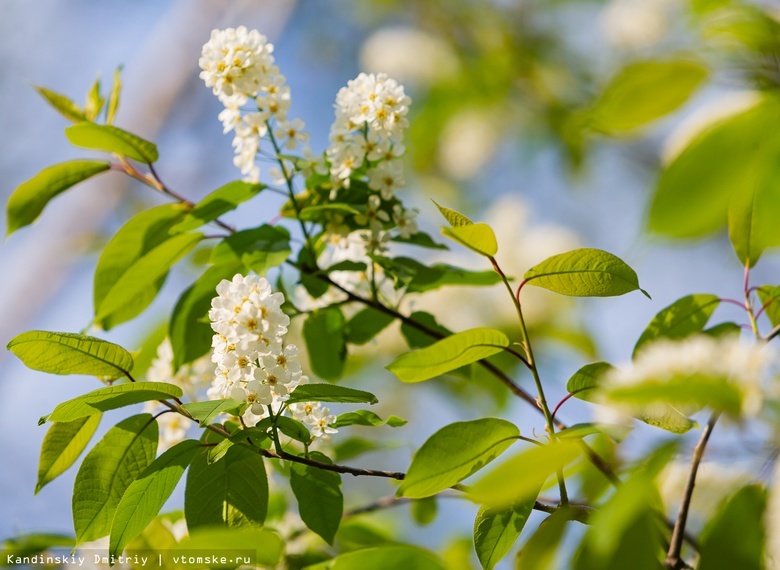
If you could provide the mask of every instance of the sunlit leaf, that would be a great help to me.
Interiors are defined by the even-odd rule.
[[[378,402],[377,397],[368,392],[331,384],[305,384],[297,387],[289,396],[288,403],[308,402],[312,401],[327,402],[352,403],[365,403],[374,404]]]
[[[504,420],[493,418],[486,418],[477,420],[450,424],[433,434],[420,448],[415,454],[406,476],[397,492],[399,496],[414,498],[424,498],[435,494],[474,474],[501,454],[516,441],[520,431],[515,425]]]
[[[44,331],[28,331],[17,336],[8,343],[7,349],[14,353],[30,369],[56,374],[80,374],[102,376],[113,378],[129,373],[133,366],[133,359],[129,352],[120,346],[98,338],[72,333],[63,333]]]
[[[649,297],[647,293],[640,288],[637,275],[626,263],[616,256],[605,251],[589,248],[584,248],[553,256],[530,269],[524,275],[524,282],[568,296],[595,296],[599,297],[618,296],[637,290]]]
[[[64,95],[41,86],[34,86],[34,88],[50,105],[68,120],[75,123],[86,121],[87,119],[83,109],[76,104],[73,100]]]
[[[68,139],[74,146],[113,153],[138,161],[148,163],[155,163],[159,157],[156,145],[120,128],[109,125],[100,125],[88,122],[82,122],[67,128],[65,132]]]
[[[253,184],[241,181],[233,181],[212,192],[198,202],[182,221],[171,229],[176,232],[190,231],[215,220],[224,214],[233,210],[243,203],[259,194],[266,187],[261,184]]]
[[[7,224],[6,235],[10,235],[17,230],[30,224],[36,220],[51,199],[73,186],[102,172],[109,170],[110,165],[107,161],[74,160],[45,168],[35,176],[25,182],[15,189],[9,198],[6,206],[7,218]]]
[[[681,298],[659,312],[651,321],[638,340],[633,351],[634,357],[638,354],[642,346],[657,339],[662,338],[677,340],[702,331],[720,302],[717,296],[709,294],[693,294]]]
[[[249,269],[263,276],[269,268],[278,266],[286,260],[291,253],[289,231],[279,226],[264,225],[257,228],[240,231],[225,238],[215,247],[212,253],[210,262],[216,265],[236,261],[242,262]]]
[[[500,352],[509,345],[509,340],[503,332],[497,330],[483,327],[472,329],[455,334],[426,347],[401,355],[386,367],[397,376],[402,382],[413,383],[428,380],[466,365],[483,359]]]
[[[332,544],[340,523],[343,511],[343,496],[341,492],[341,478],[339,474],[334,472],[320,469],[299,463],[291,463],[290,470],[290,484],[298,503],[298,510],[301,518],[308,528],[324,539],[327,543]],[[311,452],[310,457],[321,462],[330,463],[327,457],[317,452]]]
[[[480,508],[474,523],[474,546],[481,565],[486,570],[490,570],[507,555],[522,531],[533,509],[535,502],[535,498],[507,508]]]
[[[53,480],[69,468],[77,459],[86,447],[100,422],[101,413],[68,422],[56,423],[49,428],[42,444],[35,490],[36,495],[47,483]]]
[[[354,411],[348,412],[339,415],[331,427],[337,428],[351,425],[372,426],[380,426],[387,425],[391,427],[400,427],[408,423],[407,421],[397,416],[393,415],[384,420],[376,414],[367,410],[358,410]]]

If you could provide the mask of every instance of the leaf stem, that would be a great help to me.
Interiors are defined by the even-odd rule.
[[[552,439],[556,439],[554,418],[549,408],[544,391],[543,386],[534,355],[527,328],[519,299],[519,292],[523,282],[518,288],[516,295],[509,281],[494,257],[490,256],[489,259],[493,267],[503,282],[515,307],[520,325],[522,339],[521,343],[525,353],[527,364],[533,376],[539,398],[538,402],[543,412],[546,421],[547,429]],[[561,503],[564,507],[569,504],[568,495],[562,471],[557,473]]]

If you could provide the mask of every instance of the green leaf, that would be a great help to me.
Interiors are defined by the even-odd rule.
[[[709,294],[693,294],[681,298],[659,312],[651,321],[638,340],[633,351],[634,358],[638,354],[642,346],[659,338],[663,338],[675,340],[687,337],[702,331],[720,302],[717,296]]]
[[[171,316],[169,334],[173,351],[173,368],[177,370],[183,365],[193,361],[209,352],[213,335],[213,331],[208,321],[208,313],[211,306],[211,301],[216,295],[216,287],[224,279],[230,279],[236,274],[241,272],[243,266],[240,262],[235,261],[209,267],[179,298]]]
[[[134,360],[134,364],[131,373],[134,378],[140,378],[146,375],[151,366],[152,362],[156,359],[160,345],[166,340],[167,334],[167,324],[163,323],[145,332],[140,348],[132,353]]]
[[[192,417],[198,421],[200,427],[205,427],[212,423],[215,418],[222,413],[228,410],[234,409],[242,405],[243,402],[235,399],[222,399],[220,400],[211,400],[200,402],[187,403],[182,406]]]
[[[780,286],[763,285],[757,289],[757,294],[763,306],[767,306],[764,311],[772,326],[778,326],[780,323]]]
[[[113,78],[112,88],[108,98],[108,101],[106,113],[106,124],[111,125],[114,121],[119,105],[120,96],[122,87],[121,75],[122,67],[120,66],[114,71]]]
[[[56,423],[50,427],[42,443],[35,494],[39,492],[46,484],[53,480],[69,468],[76,460],[86,447],[100,422],[101,414],[96,414],[70,422]]]
[[[233,210],[241,204],[257,195],[266,187],[262,184],[253,184],[241,181],[233,181],[212,192],[202,199],[187,215],[182,221],[173,228],[173,232],[181,232],[195,229],[215,220],[224,214]]]
[[[391,241],[413,245],[430,249],[446,250],[450,249],[445,245],[434,241],[430,235],[419,231],[407,238],[405,238],[398,236],[391,238]]]
[[[409,257],[398,257],[391,260],[386,260],[382,265],[388,271],[397,273],[401,281],[406,284],[406,292],[425,292],[449,285],[468,286],[489,286],[500,282],[500,278],[495,271],[471,271],[450,265],[439,263],[427,265]]]
[[[462,214],[454,210],[442,206],[432,200],[434,204],[447,221],[449,222],[452,227],[459,227],[473,225],[474,222]]]
[[[571,440],[560,440],[537,446],[533,446],[508,460],[476,482],[469,490],[469,494],[477,501],[488,506],[505,506],[534,498],[549,476],[563,469],[582,455],[582,448],[578,442]]]
[[[722,506],[717,514],[705,526],[700,539],[700,557],[697,569],[702,570],[716,570],[724,568],[757,569],[764,568],[765,544],[766,537],[763,514],[767,506],[767,491],[761,485],[753,484],[741,488]]]
[[[567,509],[559,509],[546,518],[518,553],[515,562],[515,570],[557,570],[558,566],[555,566],[556,556],[559,552],[559,545],[563,537],[567,524],[573,520],[572,512]]]
[[[157,515],[174,490],[200,445],[197,440],[185,440],[169,449],[148,466],[140,476],[133,481],[122,496],[115,513],[111,527],[109,553],[113,556],[120,556],[127,545],[140,534]]]
[[[320,377],[327,380],[336,380],[342,375],[347,355],[345,321],[343,314],[338,308],[328,308],[323,310],[317,310],[310,314],[303,324],[303,334],[309,355],[311,370]]]
[[[261,275],[265,274],[268,269],[279,265],[285,261],[291,253],[289,241],[291,236],[287,230],[279,226],[264,225],[257,228],[237,232],[222,240],[212,251],[211,263],[215,265],[236,261],[242,262],[249,269]]]
[[[302,443],[307,444],[311,442],[312,437],[308,428],[306,425],[290,417],[280,416],[276,420],[277,429],[284,435]]]
[[[495,256],[498,250],[498,244],[494,233],[492,229],[489,225],[482,223],[470,224],[472,225],[458,226],[442,229],[441,234],[450,238],[471,250],[479,254],[489,257]]]
[[[341,439],[334,445],[333,450],[334,457],[336,461],[345,461],[369,452],[378,450],[381,446],[375,441],[357,437],[345,439]]]
[[[421,311],[418,311],[411,314],[406,322],[401,323],[401,332],[411,349],[428,347],[436,341],[437,337],[430,335],[407,322],[412,321],[419,324],[426,329],[437,333],[443,337],[449,336],[453,334],[450,330],[438,324],[434,316],[429,313]]]
[[[3,560],[5,564],[11,564],[8,560],[9,556],[13,558],[20,557],[31,556],[56,547],[69,548],[75,546],[74,537],[57,534],[41,533],[33,533],[19,535],[12,538],[5,539],[0,550],[0,560]]]
[[[157,148],[154,144],[120,128],[108,125],[100,125],[88,122],[82,122],[67,128],[65,132],[68,139],[74,146],[95,150],[113,153],[138,161],[151,164],[157,161],[159,157]]]
[[[482,327],[471,329],[455,334],[426,347],[401,355],[390,364],[386,368],[395,374],[402,382],[413,383],[428,380],[466,365],[483,359],[500,352],[509,345],[509,340],[504,333],[495,329]]]
[[[142,402],[183,396],[181,388],[172,384],[156,382],[135,382],[116,385],[98,389],[68,401],[62,403],[56,406],[53,412],[39,420],[39,426],[46,422],[69,422],[106,411]]]
[[[441,233],[475,252],[488,257],[493,257],[497,252],[498,247],[494,232],[487,224],[481,223],[475,223],[462,214],[453,210],[441,206],[434,201],[436,206],[448,222],[450,223],[451,227],[442,229]]]
[[[72,500],[74,526],[78,543],[91,541],[109,534],[112,520],[121,498],[132,482],[154,461],[158,442],[158,430],[157,423],[150,414],[140,414],[126,419],[110,429],[97,445],[87,454],[76,476]]]
[[[6,236],[10,235],[17,230],[30,224],[36,220],[51,199],[73,186],[102,172],[109,170],[110,165],[107,161],[73,160],[48,167],[16,188],[9,198],[6,206],[7,220]]]
[[[353,344],[362,345],[370,341],[395,320],[393,316],[387,314],[372,307],[367,307],[352,317],[346,325],[346,341]]]
[[[707,69],[698,62],[680,59],[663,61],[643,61],[632,63],[621,70],[608,84],[592,111],[591,126],[594,130],[614,135],[621,135],[638,129],[674,111],[687,101],[707,77]]]
[[[604,376],[615,368],[610,364],[605,362],[597,362],[586,365],[581,368],[567,381],[566,391],[578,399],[590,402],[596,401],[593,390],[599,387],[600,383]]]
[[[389,416],[385,421],[376,414],[367,410],[357,410],[340,414],[331,426],[337,428],[351,425],[372,426],[380,426],[387,425],[391,427],[400,427],[406,424],[407,421],[394,415]]]
[[[340,555],[333,559],[322,563],[307,567],[307,570],[400,570],[448,570],[441,559],[431,552],[416,546],[397,544],[364,549]]]
[[[33,86],[36,91],[56,110],[68,120],[75,123],[81,122],[87,120],[84,111],[71,99],[64,95],[40,86]]]
[[[341,492],[341,474],[294,462],[290,466],[290,484],[293,492],[298,502],[298,508],[301,518],[308,528],[324,539],[328,544],[332,544],[340,523],[343,512],[343,496]],[[329,459],[320,453],[312,452],[309,457],[322,462],[331,463]]]
[[[228,449],[224,457],[216,463],[208,464],[208,449],[203,449],[197,453],[188,471],[185,493],[185,516],[190,530],[206,526],[225,526],[232,527],[262,525],[265,519],[268,505],[268,481],[262,457],[253,451],[241,445],[234,445]],[[210,433],[206,436],[207,443],[215,443],[222,440]]]
[[[348,204],[338,203],[331,203],[314,206],[304,207],[300,212],[299,218],[304,221],[313,221],[318,222],[323,220],[323,213],[333,213],[345,215],[353,215],[360,214],[360,212],[352,206]]]
[[[19,358],[28,367],[34,370],[56,374],[80,374],[100,376],[112,378],[128,374],[133,367],[133,359],[129,352],[120,346],[98,338],[71,333],[63,333],[44,331],[28,331],[17,336],[8,343],[7,348]]]
[[[724,227],[732,198],[736,196],[753,196],[759,187],[764,185],[776,187],[778,158],[780,154],[780,138],[767,134],[766,125],[775,123],[780,117],[780,103],[768,96],[749,109],[714,124],[692,140],[688,145],[662,172],[650,206],[649,227],[654,232],[674,238],[687,238],[704,236]]]
[[[87,121],[95,121],[100,113],[105,103],[105,99],[101,95],[101,89],[100,80],[98,76],[87,94],[85,106],[85,114]]]
[[[533,509],[535,502],[535,498],[507,508],[480,508],[474,523],[474,545],[479,560],[484,570],[490,570],[507,555],[519,536],[527,521]]]
[[[485,418],[472,421],[453,423],[439,430],[428,439],[415,454],[406,476],[397,491],[397,495],[413,498],[422,498],[431,496],[451,486],[472,475],[497,457],[515,442],[520,433],[515,425],[507,421],[494,418]]]
[[[107,244],[100,256],[94,275],[93,298],[94,310],[96,314],[118,281],[140,260],[171,237],[169,233],[172,226],[182,219],[184,211],[179,204],[166,204],[140,212],[123,225]],[[109,329],[138,315],[154,300],[165,281],[167,271],[137,294],[133,300],[101,322],[103,329]]]
[[[422,499],[413,500],[411,506],[411,514],[414,521],[421,526],[426,526],[431,524],[436,518],[438,510],[436,496]]]
[[[728,214],[728,234],[736,254],[741,263],[751,268],[755,265],[766,248],[780,244],[780,234],[777,230],[777,213],[780,209],[780,185],[776,181],[780,168],[773,164],[765,166],[769,169],[769,180],[761,180],[739,192],[735,192],[729,205]],[[775,160],[780,156],[780,145],[778,145],[773,156]]]
[[[291,393],[287,402],[289,404],[303,402],[311,402],[315,401],[322,402],[353,403],[365,403],[374,404],[378,402],[377,397],[368,392],[331,384],[305,384],[298,387]]]
[[[219,559],[223,556],[232,562],[224,565],[213,564],[211,568],[236,568],[232,561],[238,556],[249,556],[252,563],[274,568],[279,564],[283,551],[283,542],[277,533],[267,529],[251,527],[241,528],[222,528],[206,527],[190,530],[189,536],[174,546],[174,552],[187,556],[193,554],[216,553]]]
[[[636,273],[621,259],[605,251],[589,248],[584,248],[553,256],[525,272],[524,278],[527,283],[569,296],[595,296],[600,297],[617,296],[638,290],[649,298],[649,294],[640,288]]]
[[[174,236],[153,249],[134,262],[121,277],[114,284],[96,310],[96,321],[103,321],[118,312],[125,310],[126,306],[134,302],[139,296],[143,295],[168,273],[171,267],[192,250],[203,237],[201,233],[189,233]]]

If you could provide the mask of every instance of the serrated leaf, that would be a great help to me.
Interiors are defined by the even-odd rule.
[[[237,527],[254,526],[261,526],[265,520],[268,504],[268,481],[262,457],[244,446],[234,445],[228,449],[224,457],[216,463],[208,464],[208,449],[203,449],[196,454],[190,466],[187,477],[185,493],[185,514],[188,528],[192,530],[200,527],[219,526]],[[209,443],[218,443],[222,439],[208,432],[205,440]]]
[[[507,508],[489,508],[481,507],[475,520],[473,533],[474,545],[479,560],[484,570],[490,570],[507,555],[519,536],[527,521],[533,509],[535,502],[535,498]]]
[[[308,528],[324,539],[328,544],[332,544],[340,523],[343,512],[343,496],[341,492],[341,476],[337,473],[298,463],[292,462],[290,466],[290,485],[298,503],[298,508],[301,518]],[[313,452],[310,457],[319,461],[331,463],[329,459],[320,453]]]
[[[56,110],[63,116],[70,121],[76,123],[87,120],[84,111],[71,99],[64,95],[41,86],[33,86],[36,91]]]
[[[326,380],[336,380],[342,375],[347,355],[345,321],[343,314],[338,308],[326,308],[328,309],[314,311],[305,320],[303,326],[303,334],[309,355],[311,370],[320,377]]]
[[[596,401],[595,395],[593,390],[599,387],[601,381],[605,375],[611,372],[614,368],[611,364],[604,362],[597,362],[583,366],[567,381],[566,391],[578,399],[590,402]]]
[[[181,222],[171,230],[177,232],[189,231],[200,227],[215,220],[224,214],[233,210],[246,201],[256,196],[266,187],[262,184],[254,184],[241,181],[233,181],[215,190],[200,200]]]
[[[353,403],[365,403],[374,404],[378,402],[376,396],[368,392],[331,384],[305,384],[298,387],[292,392],[287,400],[288,404],[303,402],[311,402],[315,401],[322,402]]]
[[[238,556],[249,556],[252,564],[257,564],[267,567],[277,567],[282,556],[284,543],[278,534],[268,529],[252,527],[238,528],[222,528],[207,527],[195,529],[189,532],[189,536],[174,546],[174,551],[186,556],[194,552],[215,552],[232,561]],[[211,566],[217,568],[234,568],[234,563],[223,566],[217,565]]]
[[[171,227],[180,221],[185,213],[179,204],[165,204],[141,212],[130,219],[122,226],[106,245],[99,257],[93,280],[93,303],[95,314],[119,280],[137,263],[146,255],[169,239]],[[102,321],[100,324],[105,330],[138,316],[154,299],[167,278],[167,271],[138,293],[134,299]]]
[[[154,248],[134,262],[115,283],[97,308],[95,321],[103,321],[118,312],[124,310],[126,306],[145,293],[167,274],[171,267],[193,249],[204,236],[199,233],[188,233],[174,236]]]
[[[222,240],[214,249],[211,256],[211,263],[216,265],[236,261],[242,262],[249,269],[263,275],[269,268],[278,266],[286,260],[291,253],[289,231],[279,226],[264,225],[257,228],[237,232]]]
[[[121,76],[122,67],[121,66],[114,70],[112,88],[108,98],[106,114],[106,124],[110,125],[113,124],[119,105],[120,96],[122,87]]]
[[[77,474],[72,499],[72,506],[74,525],[78,544],[89,541],[108,535],[114,514],[122,496],[130,485],[154,460],[158,441],[158,427],[151,414],[140,414],[126,419],[110,429],[97,445],[87,454]]]
[[[664,338],[675,340],[684,338],[703,330],[712,314],[719,305],[720,301],[717,296],[709,294],[693,294],[681,298],[660,311],[651,321],[638,340],[633,351],[634,358],[639,352],[641,347],[654,340]]]
[[[216,296],[216,287],[224,279],[230,279],[242,270],[243,266],[239,261],[209,267],[179,298],[172,313],[169,328],[169,335],[173,352],[173,368],[177,370],[184,364],[191,362],[208,353],[211,348],[213,332],[207,318],[212,299]]]
[[[498,250],[498,244],[494,233],[492,229],[488,224],[481,223],[467,225],[455,226],[448,228],[443,228],[441,233],[477,253],[489,257],[495,256]]]
[[[50,427],[42,443],[35,493],[36,494],[46,485],[68,469],[77,459],[86,447],[99,424],[101,416],[99,413],[94,415],[78,419],[71,422],[56,423]]]
[[[422,498],[431,496],[451,486],[472,475],[497,457],[515,442],[520,433],[515,425],[507,421],[494,418],[485,418],[477,420],[450,424],[433,434],[420,448],[415,454],[406,476],[397,491],[397,495],[413,498]]]
[[[447,221],[449,222],[452,227],[458,227],[472,225],[474,222],[464,215],[454,210],[442,206],[432,200],[434,204]]]
[[[362,549],[337,556],[331,560],[307,567],[307,570],[364,570],[368,569],[375,570],[448,570],[443,561],[433,553],[420,547],[402,544],[398,545],[394,544],[370,548]]]
[[[50,200],[69,188],[102,172],[109,170],[110,165],[107,161],[73,160],[48,167],[16,188],[9,198],[6,206],[7,220],[6,236],[10,235],[17,230],[30,224],[36,220]]]
[[[487,506],[504,506],[532,499],[549,476],[558,472],[582,456],[582,448],[578,442],[570,440],[560,440],[532,447],[511,458],[483,477],[470,487],[469,493],[473,499]]]
[[[466,365],[483,359],[500,352],[509,345],[509,340],[504,333],[495,329],[482,327],[471,329],[455,334],[426,347],[401,355],[390,364],[386,368],[397,376],[402,382],[413,383],[428,380]]]
[[[192,417],[198,421],[200,427],[205,427],[212,423],[215,418],[222,413],[228,410],[234,409],[240,406],[243,402],[239,400],[231,399],[223,399],[219,400],[211,400],[200,402],[192,402],[181,405]]]
[[[339,415],[331,427],[337,428],[351,425],[372,426],[380,426],[387,425],[391,427],[400,427],[406,424],[407,421],[394,415],[389,416],[385,421],[376,414],[367,410],[357,410],[355,411],[347,412]]]
[[[128,374],[133,367],[133,359],[129,352],[120,346],[98,338],[72,333],[63,333],[44,331],[28,331],[17,336],[8,343],[7,348],[19,358],[28,367],[35,370],[56,374],[80,374],[100,376],[113,378]]]
[[[707,77],[707,69],[701,64],[694,61],[676,59],[674,60],[655,60],[634,62],[619,71],[606,87],[592,111],[591,126],[595,130],[615,135],[628,133],[646,125],[674,111],[686,102]]]
[[[121,497],[112,522],[110,535],[109,554],[113,556],[120,556],[127,545],[140,534],[157,515],[174,490],[200,445],[196,440],[184,440],[168,450],[150,464],[137,479],[133,481]]]
[[[117,154],[137,161],[151,164],[157,161],[159,157],[156,145],[120,128],[109,125],[100,125],[88,122],[82,122],[67,128],[65,132],[68,139],[74,146]]]
[[[616,256],[605,251],[589,248],[583,248],[553,256],[525,272],[524,278],[527,283],[569,296],[596,296],[600,297],[617,296],[638,290],[649,298],[649,294],[640,288],[637,275],[626,263]]]
[[[116,385],[98,389],[60,404],[47,416],[42,417],[39,421],[39,425],[46,422],[69,422],[106,411],[119,408],[138,403],[149,401],[180,397],[183,395],[181,388],[172,384],[156,382],[136,382]]]

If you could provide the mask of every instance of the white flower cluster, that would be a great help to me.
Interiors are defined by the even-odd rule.
[[[680,341],[660,340],[648,345],[641,350],[630,368],[614,370],[606,379],[606,385],[620,387],[630,385],[638,385],[648,382],[661,382],[691,378],[708,378],[725,381],[737,386],[743,394],[742,410],[747,414],[756,414],[761,407],[763,399],[762,382],[768,369],[775,359],[772,352],[760,346],[743,342],[736,336],[716,338],[705,335],[697,335]]]
[[[210,385],[212,374],[209,355],[181,367],[177,371],[173,371],[173,350],[170,341],[167,337],[158,347],[156,357],[152,362],[146,376],[148,381],[168,383],[179,386],[189,400],[196,401],[201,398],[203,391]],[[185,439],[186,433],[191,424],[190,420],[179,414],[171,412],[160,415],[157,419],[159,430],[159,440],[158,449],[163,450],[170,448]],[[157,402],[152,401],[145,403],[145,412],[155,414],[169,409]]]
[[[299,143],[307,143],[310,135],[304,131],[305,123],[300,119],[288,120],[287,114],[290,104],[290,90],[285,78],[274,63],[273,46],[264,35],[255,30],[248,31],[244,26],[235,29],[213,30],[210,39],[203,47],[199,63],[202,70],[200,76],[225,106],[219,117],[223,124],[225,133],[235,131],[233,143],[236,153],[234,163],[241,171],[247,181],[258,182],[260,172],[256,159],[259,152],[261,139],[267,135],[273,136],[276,143],[290,150],[296,149]],[[244,109],[251,99],[254,103],[253,108],[249,110]]]
[[[383,225],[390,221],[388,213],[380,209],[383,201],[393,200],[396,190],[405,186],[402,157],[405,151],[402,141],[408,124],[407,116],[411,99],[405,94],[403,86],[384,74],[370,74],[362,73],[337,93],[335,108],[335,119],[330,132],[330,144],[326,152],[329,170],[336,194],[341,187],[348,188],[353,175],[364,168],[368,186],[373,193],[369,196],[365,214],[357,221],[368,228],[371,234],[366,237],[370,250],[382,249]],[[417,232],[414,210],[404,210],[401,204],[394,204],[393,209],[393,221],[401,236],[407,238]],[[341,220],[335,218],[335,226]]]
[[[215,332],[212,343],[213,351],[212,360],[216,365],[216,376],[208,393],[210,399],[232,398],[245,401],[249,406],[243,420],[252,427],[271,410],[277,414],[295,387],[308,383],[308,377],[303,375],[296,345],[283,343],[291,319],[280,309],[285,300],[282,292],[274,292],[267,279],[256,275],[236,274],[231,281],[223,280],[217,287],[218,296],[212,299],[212,307],[209,313],[212,328]],[[303,421],[315,428],[311,433],[316,437],[336,431],[327,426],[336,419],[318,403],[311,403],[309,412],[302,415]]]

